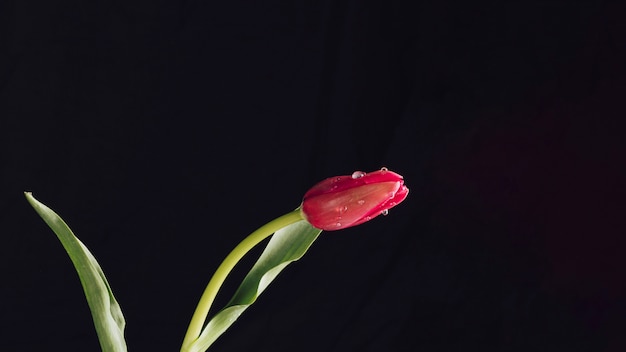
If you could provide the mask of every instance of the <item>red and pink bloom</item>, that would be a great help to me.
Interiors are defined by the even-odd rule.
[[[407,197],[409,190],[404,184],[403,176],[383,168],[379,171],[368,173],[357,171],[351,175],[337,176],[326,179],[316,184],[304,195],[301,207],[302,216],[313,226],[326,231],[342,229],[360,224],[370,220],[380,215],[386,215],[389,209],[397,205]]]

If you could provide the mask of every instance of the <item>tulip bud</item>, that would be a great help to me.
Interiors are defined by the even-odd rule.
[[[389,209],[397,205],[407,197],[409,190],[404,184],[403,176],[383,168],[379,171],[368,173],[357,171],[350,175],[332,177],[324,180],[315,185],[304,195],[301,210],[303,216],[312,226],[326,231],[342,229],[360,224],[370,220],[381,214],[386,215]]]

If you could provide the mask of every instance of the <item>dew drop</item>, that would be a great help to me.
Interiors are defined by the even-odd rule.
[[[388,171],[388,168],[384,167],[383,167],[379,170],[383,173],[384,173]]]
[[[339,222],[337,222],[336,225],[337,227],[341,227],[343,225]]]
[[[338,214],[343,214],[348,210],[348,206],[344,205],[345,206],[339,207],[336,209]]]
[[[362,200],[358,200],[357,203],[359,205],[363,205],[365,202],[365,200],[361,199]]]
[[[380,213],[384,216],[388,215],[389,212],[388,209],[385,209]]]
[[[353,172],[351,177],[354,179],[357,179],[362,177],[366,175],[366,173],[361,171],[356,171],[354,172]]]

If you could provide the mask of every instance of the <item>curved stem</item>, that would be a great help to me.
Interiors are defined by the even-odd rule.
[[[262,226],[253,232],[235,247],[223,261],[217,269],[210,280],[202,295],[191,320],[181,348],[181,352],[187,351],[192,344],[199,337],[212,304],[220,288],[228,275],[239,261],[252,249],[263,240],[282,228],[303,219],[299,207],[293,211],[279,217]]]

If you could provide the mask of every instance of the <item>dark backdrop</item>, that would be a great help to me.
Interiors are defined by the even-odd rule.
[[[130,351],[177,351],[200,293],[220,261],[248,232],[297,206],[307,188],[325,177],[386,167],[403,174],[411,191],[407,200],[388,214],[356,228],[323,233],[304,258],[288,268],[216,344],[215,351],[625,351],[626,345],[624,186],[624,113],[625,75],[624,6],[569,1],[494,3],[327,1],[288,3],[269,1],[3,1],[0,10],[1,294],[0,349],[4,351],[98,351],[98,343],[77,276],[57,239],[29,206],[21,193],[26,190],[60,213],[101,262],[128,321],[126,335]],[[225,287],[231,293],[236,278]]]

